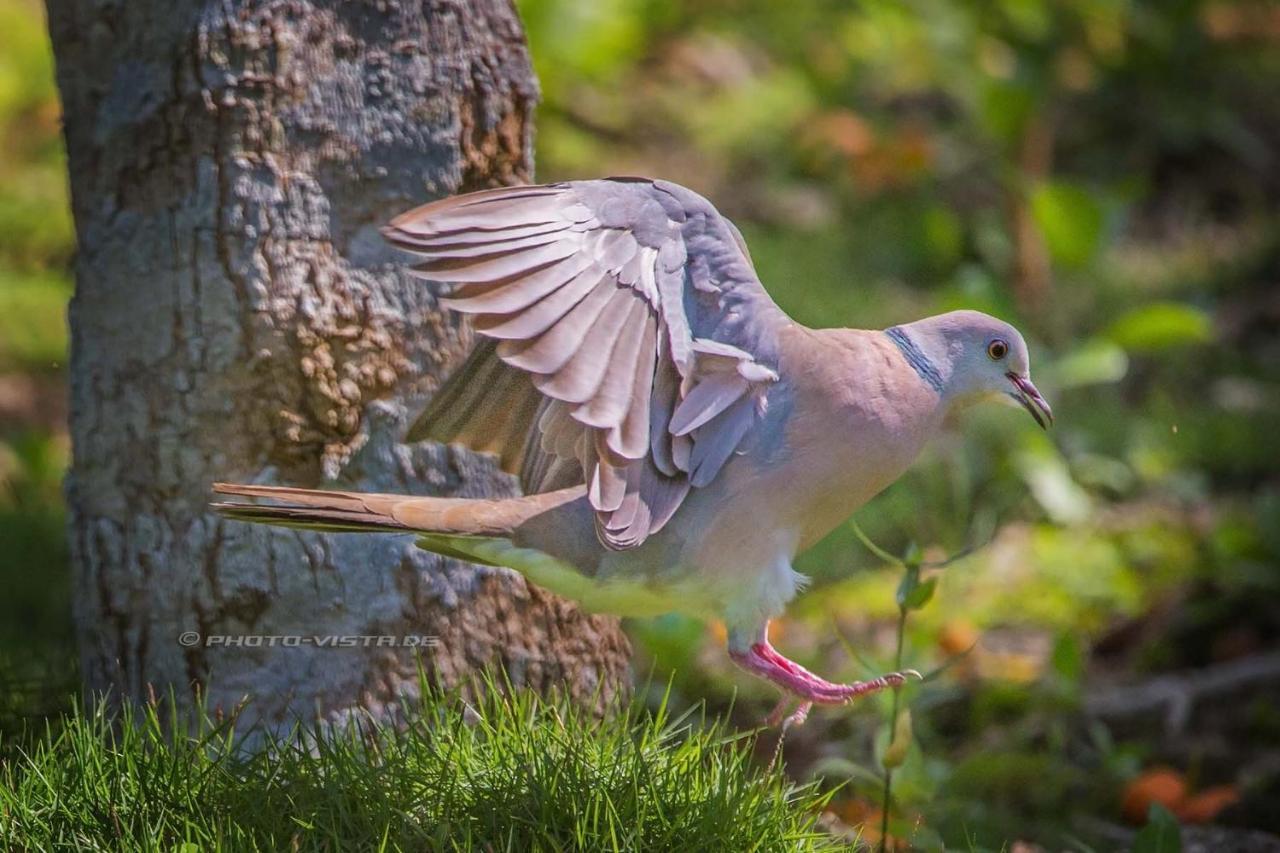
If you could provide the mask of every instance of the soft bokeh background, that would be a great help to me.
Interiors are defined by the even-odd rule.
[[[1126,798],[1164,779],[1151,769],[1166,763],[1191,794],[1167,798],[1181,818],[1280,829],[1280,712],[1262,689],[1205,694],[1184,727],[1143,704],[1161,674],[1266,666],[1280,647],[1280,18],[1280,5],[1239,0],[983,0],[813,0],[783,4],[763,0],[521,0],[543,93],[536,140],[539,179],[642,173],[670,178],[702,191],[742,227],[761,277],[784,308],[806,324],[879,327],[963,305],[1013,320],[1031,340],[1035,377],[1059,417],[1047,435],[1016,409],[974,410],[909,475],[857,515],[863,531],[887,550],[935,561],[974,549],[933,576],[937,594],[906,620],[905,663],[941,675],[909,693],[915,732],[894,780],[896,837],[990,845],[1021,837],[1059,846],[1106,836]],[[73,245],[49,46],[36,0],[0,0],[0,732],[64,707],[75,683],[60,480],[66,462],[64,313]],[[777,643],[823,674],[857,679],[893,664],[900,568],[875,557],[846,527],[801,560],[814,585],[779,627]],[[877,813],[887,706],[870,701],[846,712],[821,712],[786,740],[790,772],[839,784],[836,817],[854,827]],[[657,683],[672,677],[679,702],[709,697],[744,726],[756,722],[774,697],[726,666],[715,627],[669,618],[632,626]],[[1133,709],[1090,714],[1118,685],[1139,685]]]

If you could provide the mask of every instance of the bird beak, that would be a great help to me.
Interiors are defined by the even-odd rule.
[[[1010,371],[1007,375],[1015,390],[1006,392],[1028,411],[1042,429],[1046,429],[1052,424],[1054,419],[1051,408],[1028,377],[1021,376]]]

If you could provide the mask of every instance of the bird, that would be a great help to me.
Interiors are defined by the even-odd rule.
[[[496,455],[503,469],[519,475],[523,495],[497,499],[464,499],[216,483],[214,509],[229,519],[333,531],[410,534],[427,551],[484,565],[506,567],[594,612],[637,617],[679,612],[724,624],[731,661],[783,691],[769,722],[802,723],[814,704],[835,705],[906,683],[910,670],[852,683],[832,683],[785,657],[770,643],[768,626],[807,583],[792,561],[904,473],[954,412],[988,399],[1020,404],[1045,429],[1053,412],[1031,380],[1027,344],[1014,326],[981,312],[961,309],[879,330],[807,327],[791,319],[764,290],[741,232],[702,195],[673,182],[639,176],[493,188],[430,202],[393,219],[381,232],[390,244],[414,257],[411,274],[441,285],[440,305],[471,318],[478,343],[410,427],[405,440],[456,443]]]

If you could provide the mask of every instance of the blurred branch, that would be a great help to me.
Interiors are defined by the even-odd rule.
[[[1017,155],[1019,179],[1011,195],[1012,234],[1014,242],[1014,290],[1020,309],[1030,316],[1037,316],[1045,305],[1052,287],[1052,270],[1047,246],[1032,211],[1030,196],[1032,190],[1051,175],[1055,137],[1054,122],[1043,107],[1030,117],[1022,134]]]
[[[1210,699],[1220,701],[1230,696],[1270,686],[1280,688],[1280,651],[1244,658],[1184,674],[1162,675],[1134,685],[1114,688],[1095,693],[1086,700],[1085,709],[1089,715],[1111,721],[1132,721],[1136,718],[1162,718],[1166,735],[1177,735],[1184,731],[1198,703]]]
[[[553,115],[561,119],[565,124],[597,138],[604,142],[632,144],[635,140],[626,128],[618,127],[598,118],[593,110],[579,105],[558,102],[543,104],[542,109],[544,115]]]

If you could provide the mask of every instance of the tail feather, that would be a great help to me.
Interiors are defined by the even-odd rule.
[[[583,490],[581,486],[532,496],[492,500],[431,497],[305,489],[288,487],[215,483],[212,488],[218,494],[247,498],[266,498],[276,503],[215,502],[210,507],[225,517],[241,521],[340,532],[412,532],[458,536],[510,537],[523,522],[550,509],[578,498]]]
[[[264,506],[255,504],[226,502],[214,502],[210,507],[224,517],[237,521],[333,532],[407,532],[407,527],[392,520],[382,520],[370,514],[321,509],[301,506]]]

